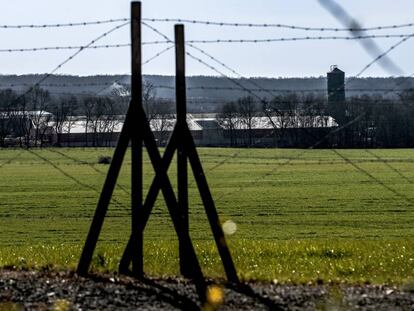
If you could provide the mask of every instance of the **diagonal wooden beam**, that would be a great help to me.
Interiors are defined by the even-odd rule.
[[[77,269],[77,273],[80,275],[87,275],[92,258],[102,227],[115,186],[130,139],[129,132],[130,116],[130,112],[128,111],[113,157],[97,206],[87,238],[85,243]]]
[[[160,179],[164,177],[156,170],[156,174],[146,197],[140,221],[143,229],[145,229],[147,223],[153,208],[156,200],[161,189],[161,184]],[[162,158],[162,167],[158,168],[168,172],[169,167],[172,161],[175,151],[177,148],[177,133],[175,129],[174,130]],[[119,267],[119,272],[122,274],[130,274],[129,268],[132,258],[132,242],[131,238],[130,238],[125,249],[120,262]]]
[[[188,183],[187,160],[189,159],[212,231],[229,281],[240,283],[224,236],[214,204],[191,133],[186,122],[184,25],[176,25],[175,30],[176,37],[177,101],[177,123],[163,157],[161,156],[142,105],[141,39],[141,6],[139,2],[131,2],[132,62],[131,102],[107,177],[105,181],[78,266],[77,272],[82,275],[87,274],[115,186],[124,157],[130,141],[132,153],[131,196],[132,221],[131,235],[120,262],[119,268],[121,273],[127,273],[139,277],[144,276],[143,263],[143,233],[159,193],[161,190],[163,195],[178,238],[180,250],[180,267],[194,282],[201,301],[205,303],[207,286],[189,233],[188,218]],[[142,146],[144,142],[156,175],[144,203],[142,203],[142,177],[143,173],[142,156]],[[178,151],[178,201],[176,197],[168,175],[168,169],[172,161],[175,151]],[[132,271],[128,270],[132,262]]]
[[[186,152],[189,158],[190,163],[200,194],[213,234],[220,256],[222,260],[227,277],[230,282],[239,283],[239,279],[228,247],[226,241],[220,222],[214,202],[196,149],[190,130],[187,127],[185,138],[186,143],[185,144]]]
[[[186,251],[185,255],[191,268],[189,269],[191,277],[194,282],[201,301],[205,301],[207,286],[198,261],[188,230],[186,230],[185,223],[182,217],[173,189],[166,171],[163,166],[163,161],[158,150],[155,139],[149,125],[148,121],[145,116],[145,114],[142,110],[141,117],[142,115],[142,121],[145,125],[143,129],[144,131],[144,141],[150,157],[154,169],[160,176],[160,184],[163,195],[179,241],[179,245],[182,245]]]

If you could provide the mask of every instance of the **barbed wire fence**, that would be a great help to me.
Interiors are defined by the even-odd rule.
[[[339,152],[335,153],[348,163],[352,164],[355,168],[375,181],[380,185],[386,189],[390,191],[396,195],[402,197],[410,203],[412,202],[405,196],[399,193],[376,178],[371,174],[363,169],[359,166],[355,164]],[[259,97],[253,92],[249,89],[246,88],[238,82],[230,78],[214,67],[199,58],[198,58],[187,52],[187,55],[192,58],[206,66],[222,76],[232,81],[242,89],[246,90],[252,95],[259,98],[260,102],[264,100]],[[239,77],[241,78],[244,77],[237,72],[204,51],[194,46],[191,41],[188,45],[199,51],[206,56],[213,60]],[[402,41],[395,45],[385,52],[381,54],[363,69],[358,75],[359,76],[366,70],[376,62],[384,57],[398,46],[404,42],[408,40],[409,37],[405,37]],[[239,156],[241,152],[237,152],[237,153],[226,159],[225,159],[213,167],[212,170],[216,169],[225,164],[229,159],[233,159]],[[164,38],[167,42],[171,42],[170,39],[155,28],[144,23],[144,25],[152,30],[156,33]],[[260,180],[267,176],[262,176],[257,179],[253,184]],[[273,170],[265,175],[273,174],[276,170]],[[319,142],[310,148],[314,148],[321,143]],[[258,85],[256,84],[254,85],[259,87],[259,90],[264,90]],[[362,116],[359,116],[355,119],[357,120]],[[392,171],[397,171],[394,167]],[[238,189],[238,191],[242,191],[244,189]],[[268,89],[263,91],[268,92]],[[335,132],[339,132],[336,129]],[[254,147],[253,145],[248,147]],[[284,162],[289,163],[290,161]],[[353,122],[350,122],[351,125]],[[220,198],[217,199],[220,201]]]
[[[150,23],[180,23],[224,27],[275,28],[291,29],[303,31],[338,32],[350,32],[352,36],[316,36],[286,37],[259,39],[222,39],[190,40],[185,43],[193,51],[199,53],[200,57],[196,56],[190,52],[186,52],[189,58],[211,70],[234,85],[234,87],[209,87],[205,86],[189,87],[188,90],[231,90],[244,91],[262,103],[268,100],[260,95],[264,93],[272,97],[279,92],[326,92],[326,89],[292,90],[271,89],[263,87],[253,80],[247,78],[225,63],[195,44],[267,44],[279,42],[337,40],[349,40],[369,41],[375,39],[402,39],[386,50],[376,55],[371,62],[362,68],[354,77],[359,77],[375,64],[386,58],[389,54],[413,37],[414,33],[402,34],[389,33],[385,34],[360,34],[361,32],[391,30],[414,27],[414,23],[376,26],[372,27],[345,27],[341,28],[323,27],[313,27],[278,24],[235,23],[169,18],[146,18],[142,24],[153,32],[162,37],[164,41],[157,40],[144,42],[143,45],[168,45],[145,61],[143,65],[147,64],[168,52],[174,47],[173,41]],[[68,87],[103,86],[99,90],[89,95],[98,96],[105,90],[125,79],[121,78],[105,83],[67,84],[45,84],[44,82],[65,65],[74,59],[84,50],[121,48],[130,47],[130,43],[96,45],[98,41],[129,24],[129,19],[120,18],[107,20],[38,25],[0,25],[0,29],[40,29],[89,26],[121,23],[100,35],[85,45],[36,47],[28,48],[6,48],[0,49],[0,53],[30,53],[44,51],[77,50],[67,58],[33,84],[0,84],[0,87],[9,87],[26,86],[30,88],[20,96],[25,96],[35,87],[44,85],[50,87]],[[299,151],[297,155],[282,162],[269,169],[266,173],[237,189],[215,199],[218,203],[225,198],[256,184],[267,177],[275,174],[279,169],[301,158],[311,149],[317,148],[328,138],[348,128],[361,119],[364,115],[358,115],[356,118],[330,132],[307,149]],[[411,205],[414,201],[381,180],[336,149],[331,149],[334,154],[362,174],[368,177],[378,185]],[[13,162],[26,151],[43,161],[80,186],[99,193],[99,190],[83,182],[62,169],[57,165],[35,150],[31,149],[25,149],[1,164],[0,168]],[[238,150],[217,163],[205,172],[208,174],[228,163],[242,157],[247,148]],[[385,165],[408,183],[412,184],[411,179],[382,158],[368,149],[364,150]],[[56,149],[49,149],[53,152],[76,163],[89,165],[97,173],[103,175],[106,174],[92,164],[68,155]],[[404,77],[394,88],[374,90],[385,93],[392,93],[401,89],[397,88],[403,84],[414,75]],[[274,135],[276,128],[260,139],[246,146],[251,148],[259,146],[263,140]],[[117,187],[126,194],[130,195],[129,191],[118,183]],[[113,198],[114,203],[124,208],[128,208],[123,204]],[[160,85],[154,87],[174,89],[174,87]],[[219,69],[209,62],[213,62],[224,69]],[[224,70],[237,77],[237,78],[230,77]]]
[[[99,195],[101,191],[83,182],[66,171],[62,169],[57,165],[42,155],[29,148],[26,148],[21,151],[13,157],[0,165],[0,168],[11,163],[21,156],[21,155],[25,150],[45,162],[73,182],[80,186],[91,190]],[[107,173],[97,169],[93,164],[81,160],[72,156],[70,156],[56,149],[50,148],[50,151],[57,154],[78,164],[87,165],[94,171],[104,177]],[[25,96],[32,88],[41,84],[65,64],[70,61],[80,53],[85,48],[81,47],[79,51],[72,55],[59,65],[50,73],[46,75],[33,85],[33,84],[27,85],[31,88],[22,95]],[[169,46],[143,62],[143,66],[149,63],[174,47],[175,46]],[[110,31],[105,33],[89,43],[91,44],[108,35],[112,32],[128,24],[126,22],[120,26],[115,27]],[[113,203],[122,208],[126,211],[130,212],[129,206],[112,197],[111,199]],[[115,186],[129,196],[131,195],[130,191],[125,187],[121,185],[117,182]],[[117,82],[115,81],[104,85],[105,87],[92,94],[96,96],[105,89]],[[94,83],[89,85],[97,86],[102,84]]]
[[[369,54],[374,55],[374,58],[371,62],[364,67],[362,69],[355,77],[359,77],[375,63],[379,62],[386,71],[396,71],[400,73],[403,72],[388,56],[391,52],[402,44],[409,40],[412,36],[407,36],[393,45],[387,50],[381,54],[380,49],[375,41],[371,39],[361,44]],[[360,23],[356,20],[337,2],[333,0],[319,0],[319,4],[328,11],[341,23],[347,26],[351,25],[357,28],[361,28]],[[339,150],[332,149],[332,151],[358,170],[371,178],[375,180],[374,176],[351,161],[338,151]],[[413,201],[402,194],[395,191],[395,190],[379,180],[376,180],[378,184],[392,192],[396,195],[403,198],[411,205]],[[386,166],[405,180],[411,184],[410,180],[406,178],[403,174],[390,164],[385,163]],[[356,37],[366,32],[366,30],[353,30],[349,31]],[[366,152],[372,155],[372,153],[365,148]],[[381,158],[377,155],[373,155],[377,158]],[[379,55],[375,57],[375,53]]]
[[[410,204],[412,204],[412,200],[392,188],[358,165],[354,163],[348,158],[336,150],[332,149],[336,155],[342,158],[347,163],[351,165],[363,174],[367,176],[379,185],[395,195],[404,199]],[[244,86],[237,81],[227,76],[221,71],[199,58],[192,55],[191,53],[187,52],[189,57],[202,64],[216,73],[225,78],[228,79],[241,88],[247,91],[251,95],[258,99],[260,103],[266,100],[263,99],[254,92]],[[206,56],[240,78],[245,78],[236,71],[203,50],[194,46],[192,43],[188,43],[189,46],[199,51]],[[391,52],[397,46],[406,41],[406,39],[382,53],[360,71],[358,75],[359,76],[368,68]],[[260,176],[249,185],[253,185],[270,175],[273,175],[279,167],[291,162],[289,159],[288,161],[284,162],[270,171],[263,176]],[[217,164],[210,170],[214,170],[220,167],[226,163],[231,159],[237,158],[243,151],[239,151]],[[347,123],[346,125],[334,130],[335,134],[345,129],[364,116],[360,115],[353,120]],[[159,35],[166,39],[167,41],[171,41],[167,36],[152,26],[145,25]],[[332,134],[329,134],[321,140],[320,140],[308,149],[313,149],[322,143],[325,139]],[[242,187],[233,192],[224,195],[224,197],[237,192],[242,192],[246,187]],[[295,159],[297,159],[305,154],[305,152],[301,152]],[[254,86],[261,88],[257,83],[253,82]],[[247,147],[254,147],[257,143],[251,144]],[[223,197],[218,197],[216,199],[218,203]],[[398,170],[392,167],[393,172]],[[268,135],[273,135],[273,131]],[[397,173],[401,176],[401,171]],[[270,95],[275,95],[270,92],[269,91]]]

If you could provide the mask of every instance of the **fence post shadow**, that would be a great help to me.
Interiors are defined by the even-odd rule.
[[[258,301],[268,308],[270,309],[268,310],[282,311],[286,309],[282,307],[282,306],[271,299],[271,298],[261,295],[253,290],[251,286],[245,283],[239,283],[237,284],[233,283],[229,283],[225,285],[227,288],[232,290],[236,292],[251,298],[256,301]]]

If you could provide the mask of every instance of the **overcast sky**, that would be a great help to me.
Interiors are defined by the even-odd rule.
[[[356,41],[301,41],[297,42],[250,44],[220,44],[198,45],[245,76],[292,77],[323,76],[332,64],[337,64],[349,75],[354,75],[373,59]],[[340,23],[315,0],[143,0],[143,17],[154,18],[183,18],[230,22],[275,23],[320,27],[343,27]],[[17,0],[9,1],[1,0],[0,5],[0,24],[33,24],[74,22],[129,17],[130,0]],[[117,24],[107,24],[98,26],[51,29],[0,29],[0,49],[51,46],[84,45]],[[338,0],[349,13],[366,27],[373,26],[399,24],[414,22],[414,0]],[[129,73],[129,48],[90,50],[84,51],[60,69],[59,73],[82,75],[105,74],[120,74]],[[336,33],[305,32],[297,30],[223,27],[189,25],[185,27],[187,40],[206,39],[259,39],[327,35]],[[0,74],[47,73],[75,51],[48,51],[32,53],[0,53]],[[414,73],[413,49],[414,37],[391,53],[392,60],[408,75]],[[145,74],[174,74],[174,61],[173,50],[171,50],[144,67]],[[129,27],[124,27],[98,42],[100,44],[129,43]],[[188,59],[187,75],[218,75],[208,68]],[[366,72],[364,76],[388,76],[396,73],[385,71],[381,66],[375,65]],[[173,24],[154,23],[151,24],[173,38]],[[144,59],[150,57],[166,46],[144,46]],[[401,39],[376,39],[379,45],[384,51]],[[371,34],[382,33],[407,34],[414,33],[414,27],[390,31],[376,31]],[[143,29],[144,41],[164,40],[148,29]],[[348,35],[348,33],[338,33],[335,35]]]

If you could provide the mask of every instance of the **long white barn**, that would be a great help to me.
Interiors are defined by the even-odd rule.
[[[188,114],[187,122],[197,145],[202,146],[246,146],[269,147],[301,147],[315,143],[315,137],[322,137],[338,125],[331,116],[302,116],[280,117],[253,117],[247,122],[243,119],[234,119],[229,125],[230,121],[222,120],[213,115],[204,116]],[[56,133],[56,141],[63,146],[115,146],[123,125],[123,118],[109,119],[104,118],[97,120],[88,121],[83,117],[71,117],[63,123],[61,133]],[[176,122],[175,117],[171,115],[167,118],[150,119],[150,126],[160,145],[165,145],[168,140]],[[53,128],[53,121],[49,124]]]

